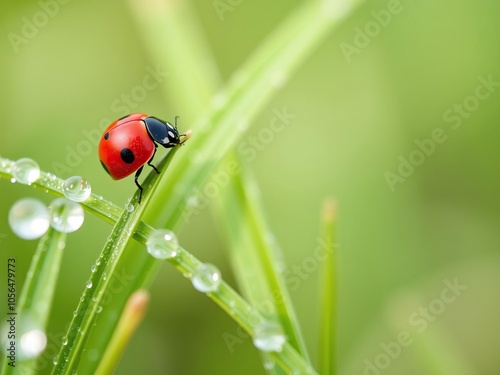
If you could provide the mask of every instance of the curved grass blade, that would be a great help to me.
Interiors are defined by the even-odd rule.
[[[228,246],[235,270],[235,274],[242,288],[245,295],[253,305],[260,306],[262,312],[271,318],[277,320],[284,330],[291,345],[308,361],[308,356],[305,344],[300,332],[299,323],[295,313],[283,278],[278,269],[280,251],[273,240],[272,233],[266,222],[258,194],[258,188],[249,171],[241,163],[242,172],[232,177],[223,195],[220,213],[221,223],[225,230]],[[233,163],[237,162],[232,159]]]
[[[102,308],[103,299],[109,289],[109,283],[113,280],[116,267],[127,245],[136,229],[153,193],[157,187],[162,173],[170,163],[179,146],[170,151],[161,161],[158,165],[159,175],[153,169],[143,183],[142,204],[137,204],[140,194],[138,190],[131,201],[135,208],[132,212],[125,210],[115,225],[111,234],[101,253],[100,257],[83,293],[76,311],[76,315],[72,320],[63,344],[59,353],[56,366],[54,367],[53,374],[61,375],[70,374],[77,369],[85,344],[92,332],[92,327]]]
[[[31,324],[39,330],[45,331],[51,308],[63,253],[65,245],[66,234],[57,231],[50,227],[46,234],[40,240],[32,260],[23,289],[20,296],[15,317],[19,327]],[[20,373],[28,375],[37,373],[36,364],[36,358],[28,360],[19,360],[15,368],[7,365],[9,361],[5,360],[1,372],[2,375]],[[20,345],[20,337],[18,336],[18,345],[19,351],[24,350]],[[17,334],[23,334],[22,331]]]

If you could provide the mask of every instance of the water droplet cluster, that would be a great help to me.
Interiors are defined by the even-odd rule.
[[[73,232],[80,228],[84,220],[84,212],[80,205],[65,198],[58,198],[53,201],[48,209],[45,204],[38,200],[33,198],[24,198],[17,201],[10,209],[8,219],[10,227],[15,234],[22,239],[31,240],[39,238],[48,231],[49,225],[58,231],[68,233]]]

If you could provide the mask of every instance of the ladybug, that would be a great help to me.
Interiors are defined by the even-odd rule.
[[[177,128],[177,116],[175,119],[175,126],[158,118],[141,113],[136,113],[125,116],[113,122],[104,132],[100,140],[98,151],[101,163],[106,172],[115,180],[119,180],[128,176],[135,172],[135,183],[140,190],[139,203],[141,201],[143,189],[138,180],[145,164],[149,165],[158,173],[157,168],[151,163],[155,155],[158,144],[166,148],[171,148],[183,143],[179,139],[186,134],[179,135]]]

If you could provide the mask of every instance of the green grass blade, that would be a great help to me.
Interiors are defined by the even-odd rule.
[[[308,356],[304,342],[301,336],[298,320],[296,316],[283,278],[278,270],[277,247],[270,241],[271,231],[266,223],[258,194],[258,188],[249,171],[242,167],[242,172],[232,177],[223,196],[220,214],[225,231],[229,246],[228,246],[235,270],[235,274],[245,294],[252,304],[259,307],[264,314],[279,321],[284,330],[291,345],[308,361]]]
[[[95,375],[107,375],[114,372],[120,359],[122,356],[125,349],[137,327],[143,319],[149,300],[149,293],[144,290],[140,290],[133,293],[128,300],[114,334],[103,356]]]
[[[24,286],[19,299],[16,318],[19,328],[29,321],[33,323],[35,328],[45,331],[51,308],[65,244],[66,234],[50,228],[47,232],[40,240],[30,266]],[[8,360],[4,361],[1,373],[3,375],[18,373],[26,374],[27,375],[36,373],[36,358],[29,360],[18,360],[15,368],[8,366]],[[19,345],[20,336],[18,336],[18,349],[21,350]],[[23,333],[21,329],[18,335]]]
[[[95,266],[95,270],[91,275],[87,287],[84,291],[76,311],[76,315],[72,320],[57,360],[53,373],[58,375],[69,374],[76,370],[87,341],[92,332],[92,327],[102,307],[102,302],[111,282],[115,276],[116,267],[127,245],[136,229],[153,193],[158,186],[159,178],[163,173],[158,175],[152,170],[143,183],[144,190],[141,204],[137,204],[140,195],[138,190],[131,202],[136,208],[131,212],[125,210],[115,225],[111,234]],[[169,164],[179,147],[175,147],[156,167],[162,173]],[[102,337],[103,344],[107,344],[110,337]]]
[[[251,305],[230,286],[222,279],[216,291],[206,293],[206,295],[216,303],[251,336],[254,336],[255,330],[258,325],[268,320],[258,309]],[[301,356],[290,343],[286,342],[280,352],[269,352],[267,354],[274,362],[288,373],[307,374],[316,374],[310,363]],[[202,263],[181,247],[179,247],[176,258],[166,260],[173,265],[191,281],[196,268]]]
[[[328,246],[330,250],[327,258],[323,263],[323,275],[320,287],[321,295],[321,300],[319,342],[319,368],[321,374],[330,375],[335,375],[337,371],[336,322],[336,315],[337,287],[335,278],[336,256],[335,251],[336,231],[336,210],[334,201],[329,200],[325,202],[323,209],[323,223],[324,241]]]

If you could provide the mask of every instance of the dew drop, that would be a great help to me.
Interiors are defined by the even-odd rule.
[[[259,349],[266,352],[280,352],[282,348],[286,341],[286,337],[280,325],[274,322],[267,321],[257,325],[254,332],[253,341],[254,345]]]
[[[146,244],[148,253],[152,255],[154,258],[161,259],[166,259],[175,257],[177,255],[179,247],[177,238],[175,234],[171,231],[166,229],[159,229],[152,232],[148,238]]]
[[[58,231],[66,233],[70,233],[79,229],[83,223],[84,219],[84,211],[80,205],[65,198],[57,198],[51,203],[50,208],[52,216],[51,217],[51,226]]]
[[[76,310],[73,312],[73,317],[76,317],[78,314]]]
[[[25,198],[16,202],[10,209],[8,218],[9,224],[14,233],[20,238],[30,240],[39,238],[47,231],[50,223],[50,218],[49,211],[45,205],[39,200],[31,198]]]
[[[220,272],[217,267],[213,265],[208,263],[204,263],[197,266],[193,273],[192,279],[192,283],[195,289],[199,291],[204,293],[216,291],[220,283],[221,279]]]
[[[96,270],[96,265],[93,265],[91,268],[91,271],[93,274]]]
[[[129,212],[133,212],[135,208],[134,205],[133,205],[129,203],[127,205],[126,203],[125,209]]]
[[[54,356],[52,363],[55,365],[57,365],[58,361],[57,359],[59,358],[56,356]]]
[[[88,280],[86,284],[86,286],[88,289],[92,288],[92,284],[93,285],[91,280]]]
[[[65,335],[62,339],[62,345],[65,346],[68,344],[68,339]]]
[[[38,329],[32,329],[22,334],[20,341],[21,352],[22,358],[32,358],[36,357],[45,349],[47,342],[47,338],[45,334],[42,330]]]
[[[82,202],[86,200],[90,196],[91,192],[91,185],[87,180],[80,176],[72,176],[65,180],[63,184],[63,191],[65,196],[69,199],[75,202]]]
[[[21,158],[15,162],[12,169],[12,173],[14,177],[19,183],[26,184],[30,184],[36,181],[40,176],[40,169],[37,163],[33,160],[29,158]]]
[[[99,305],[96,310],[97,315],[98,314],[102,312],[102,307],[103,306]]]

